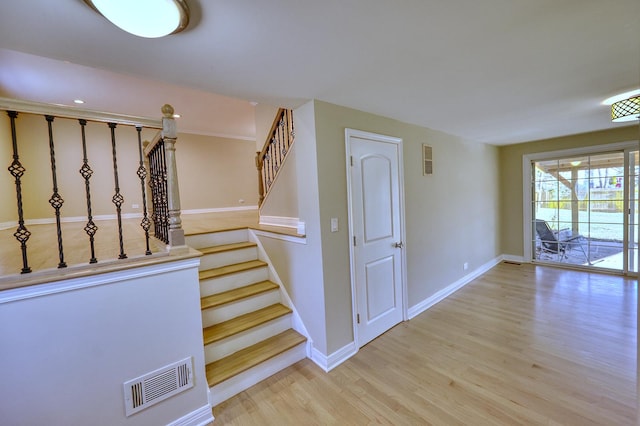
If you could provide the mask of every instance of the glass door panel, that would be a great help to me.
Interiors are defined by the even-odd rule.
[[[625,196],[637,201],[636,193],[631,194],[625,190],[625,152],[615,152],[611,153],[533,162],[532,251],[535,261],[571,264],[580,266],[621,270],[625,270],[624,259],[632,257],[630,253],[625,257],[625,234],[638,238],[637,220],[633,220],[633,230],[630,223],[627,233],[625,233],[626,214],[625,209]],[[637,182],[637,166],[635,172],[634,182]],[[634,186],[637,193],[637,185],[628,185]]]

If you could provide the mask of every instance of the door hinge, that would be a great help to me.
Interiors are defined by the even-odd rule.
[[[353,244],[354,246],[358,245],[356,243],[356,237],[354,234],[353,239]]]
[[[361,315],[357,314],[357,322],[359,325],[360,321],[360,316]]]
[[[350,164],[353,168],[353,156],[350,156]]]

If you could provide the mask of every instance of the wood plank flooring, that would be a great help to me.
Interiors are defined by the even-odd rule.
[[[384,424],[403,425],[636,425],[636,356],[637,284],[635,279],[537,266],[503,263],[409,322],[402,323],[362,348],[359,353],[329,373],[325,373],[310,360],[302,361],[214,408],[215,425],[346,425]]]
[[[227,229],[251,228],[290,235],[297,235],[294,229],[259,225],[257,209],[237,211],[182,215],[182,224],[186,234],[195,234]],[[27,225],[27,228],[32,234],[27,242],[28,262],[33,272],[44,272],[51,273],[55,271],[59,262],[59,257],[55,224]],[[37,274],[19,275],[22,268],[22,258],[20,246],[13,235],[17,228],[12,226],[8,229],[0,229],[0,281],[20,282],[33,277]],[[63,252],[66,264],[70,267],[78,267],[87,266],[91,257],[88,237],[84,230],[85,222],[68,222],[62,224]],[[98,230],[95,236],[95,247],[98,265],[117,259],[119,254],[119,241],[116,220],[101,220],[96,222]],[[124,250],[129,259],[145,257],[145,246],[144,233],[140,226],[140,218],[135,219],[123,219]],[[151,251],[155,253],[164,253],[166,245],[152,237],[150,241]]]

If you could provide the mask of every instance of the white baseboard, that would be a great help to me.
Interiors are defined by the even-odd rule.
[[[482,265],[478,268],[446,287],[437,292],[432,296],[413,306],[408,309],[408,318],[411,319],[433,306],[464,286],[479,276],[488,271],[502,261],[505,255],[502,255]]]
[[[49,224],[55,224],[56,222],[55,217],[48,218],[26,219],[24,222],[25,226]],[[61,223],[68,223],[87,222],[87,216],[77,216],[75,217],[61,217]],[[111,214],[107,215],[97,215],[92,217],[93,222],[109,220],[114,220],[117,218],[116,214]],[[122,219],[129,219],[142,218],[144,214],[140,213],[125,213],[120,215]],[[19,226],[17,221],[11,221],[0,223],[0,230]]]
[[[524,256],[519,256],[503,254],[501,257],[503,262],[504,261],[520,263],[531,263],[525,260]]]
[[[181,210],[181,214],[188,215],[192,214],[215,213],[239,211],[258,210],[258,206],[242,206],[238,207],[213,208],[203,209]],[[45,218],[29,219],[25,220],[25,226],[47,224],[56,224],[55,217],[50,218]],[[87,216],[77,216],[75,217],[61,217],[61,223],[87,222]],[[117,218],[116,214],[109,214],[107,215],[96,215],[92,217],[93,221],[115,220]],[[0,222],[0,230],[15,228],[19,225],[17,221],[9,221],[7,222]],[[140,213],[125,213],[121,214],[121,219],[129,219],[142,218],[144,214]]]
[[[301,360],[306,357],[305,345],[301,344],[296,347],[292,348],[285,352],[260,364],[226,380],[210,388],[211,393],[210,406],[216,406],[239,393]]]
[[[211,424],[214,420],[212,412],[212,407],[208,404],[174,421],[168,424],[167,426],[203,426]]]
[[[276,233],[262,230],[252,229],[252,232],[256,235],[289,242],[300,244],[306,244],[306,236],[296,236]]]
[[[304,235],[305,233],[305,223],[300,221],[299,222],[299,218],[286,217],[278,216],[270,216],[260,215],[259,222],[260,225],[273,226],[292,228],[296,229],[297,233]]]
[[[181,214],[189,215],[192,214],[218,213],[226,212],[241,211],[254,210],[258,210],[258,206],[249,206],[226,207],[218,208],[196,209],[181,210]]]
[[[315,363],[327,373],[354,355],[358,352],[355,342],[350,342],[350,343],[329,355],[325,355],[316,348],[312,348],[312,353],[311,360]]]

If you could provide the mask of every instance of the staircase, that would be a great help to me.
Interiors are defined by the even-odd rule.
[[[247,228],[186,236],[187,244],[203,253],[199,272],[206,374],[211,393],[209,402],[214,406],[294,363],[306,357],[306,338],[292,328],[292,310],[287,306],[279,285],[270,280],[269,264],[259,259],[257,245],[250,241]]]

